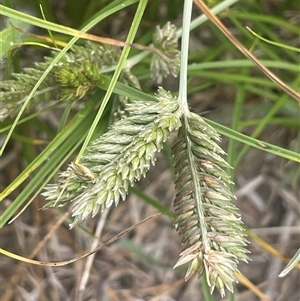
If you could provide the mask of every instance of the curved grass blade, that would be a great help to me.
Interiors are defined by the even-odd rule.
[[[243,143],[247,145],[264,151],[287,159],[293,161],[300,163],[300,154],[290,150],[285,149],[281,147],[265,142],[248,136],[233,130],[229,128],[205,118],[203,118],[208,124],[212,126],[221,134],[235,140]]]

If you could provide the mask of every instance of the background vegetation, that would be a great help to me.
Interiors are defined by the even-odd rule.
[[[46,204],[40,193],[47,181],[57,181],[57,171],[66,169],[68,163],[75,159],[96,116],[96,107],[102,103],[111,81],[107,80],[79,101],[59,102],[59,97],[48,91],[42,103],[31,103],[16,122],[22,104],[18,105],[15,113],[2,121],[1,128],[2,157],[1,162],[1,248],[29,259],[51,262],[67,260],[83,255],[122,231],[158,211],[163,214],[135,227],[115,242],[89,257],[61,267],[38,266],[5,256],[1,256],[1,297],[7,300],[221,300],[217,292],[210,296],[205,282],[195,277],[184,283],[185,268],[172,269],[181,250],[180,240],[172,225],[171,211],[175,193],[170,154],[170,147],[176,138],[172,136],[159,155],[157,164],[131,191],[126,201],[70,231],[68,208],[38,210]],[[223,135],[222,147],[228,154],[227,161],[235,168],[229,171],[235,183],[236,204],[241,210],[243,222],[249,230],[251,258],[250,264],[240,264],[241,273],[235,294],[228,294],[227,298],[233,300],[299,300],[299,271],[295,269],[283,279],[277,276],[299,247],[299,176],[299,102],[284,92],[238,51],[211,22],[197,18],[202,14],[195,5],[192,17],[200,22],[191,30],[188,72],[188,100],[191,110],[200,114]],[[62,49],[77,33],[67,28],[52,27],[41,20],[33,27],[30,14],[43,19],[39,4],[43,10],[44,19],[59,25],[80,29],[91,23],[90,34],[125,41],[137,8],[136,1],[43,1],[3,1],[1,11],[1,62],[2,92],[5,82],[26,67],[34,67],[36,62],[42,62],[54,47]],[[249,50],[292,89],[299,90],[299,2],[294,0],[272,1],[247,0],[243,1],[208,1],[211,7],[219,3],[225,8],[219,16],[227,27],[238,39]],[[150,56],[144,55],[145,51],[132,48],[129,53],[129,62],[133,63],[130,73],[138,79],[142,91],[127,88],[119,81],[93,133],[93,138],[102,133],[113,120],[112,112],[117,95],[137,99],[147,99],[157,91],[158,83],[150,76]],[[150,44],[156,25],[164,26],[169,20],[181,29],[183,0],[149,1],[138,28],[134,42],[145,45]],[[160,85],[174,94],[178,93],[178,79],[168,75]],[[14,27],[4,11],[5,7],[13,9]],[[273,45],[254,36],[246,26],[261,36],[277,44]],[[41,81],[45,89],[53,87],[46,79]],[[17,11],[27,13],[27,22],[18,15]],[[6,138],[15,123],[15,127],[6,145]],[[85,45],[84,39],[78,39],[77,45]],[[2,105],[0,113],[4,116],[6,107]],[[13,223],[6,223],[17,215]],[[109,80],[113,75],[106,71]]]

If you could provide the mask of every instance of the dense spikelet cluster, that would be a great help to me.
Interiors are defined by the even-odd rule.
[[[234,197],[229,188],[231,182],[229,177],[223,169],[229,167],[228,163],[220,156],[225,152],[215,143],[221,139],[217,132],[211,127],[199,116],[193,113],[183,117],[182,126],[178,133],[178,140],[172,149],[176,176],[176,197],[174,203],[175,226],[180,235],[184,249],[175,267],[190,263],[185,277],[186,281],[196,272],[200,275],[205,271],[208,284],[212,292],[216,286],[223,297],[225,293],[225,287],[233,292],[233,284],[236,280],[235,274],[239,260],[247,261],[247,250],[244,248],[247,242],[238,210],[233,201]]]
[[[39,79],[42,75],[47,67],[44,69],[39,68],[43,65],[37,65],[36,68],[25,68],[23,73],[18,74],[14,74],[14,79],[1,81],[0,94],[0,122],[9,117],[13,117],[17,114],[34,86]],[[46,100],[56,99],[59,92],[59,85],[57,85],[55,77],[50,75],[42,82],[37,93],[34,95],[30,104],[30,107],[32,107],[38,103],[43,102]]]
[[[113,124],[106,133],[91,143],[81,161],[80,165],[72,164],[69,169],[61,174],[59,184],[47,185],[44,195],[49,202],[46,207],[57,205],[61,206],[72,202],[72,213],[74,220],[71,226],[77,225],[88,217],[92,217],[100,211],[110,207],[114,202],[117,206],[119,201],[125,199],[129,188],[144,175],[156,161],[156,152],[160,151],[172,131],[180,127],[180,110],[176,99],[168,92],[160,88],[156,97],[159,102],[151,102],[139,101],[127,105],[126,109],[129,116]],[[69,177],[72,169],[73,175]]]
[[[163,58],[157,54],[153,54],[151,62],[151,70],[152,78],[156,79],[157,83],[160,84],[163,78],[171,74],[172,76],[177,77],[178,72],[180,64],[180,52],[178,49],[178,38],[176,34],[176,26],[168,22],[162,29],[157,25],[156,31],[153,37],[153,45],[164,53],[165,57]]]
[[[101,68],[115,65],[118,61],[120,54],[120,48],[88,42],[83,46],[78,46],[74,45],[70,51],[66,53],[62,59],[56,64],[39,87],[37,91],[33,96],[27,109],[29,109],[40,103],[50,103],[49,100],[66,101],[73,101],[83,98],[89,90],[97,86],[101,75]],[[14,79],[2,81],[0,92],[1,105],[0,110],[0,121],[8,117],[13,117],[19,112],[20,108],[35,85],[58,53],[54,50],[49,57],[45,57],[43,62],[36,63],[34,68],[25,68],[23,73],[14,74]],[[132,86],[139,88],[139,83],[129,70],[125,70],[122,77],[121,81]]]
[[[72,52],[62,58],[55,68],[55,75],[58,83],[62,85],[61,100],[66,101],[74,99],[79,99],[85,96],[86,93],[92,88],[98,85],[100,78],[101,69],[104,68],[113,66],[117,64],[121,53],[119,48],[114,46],[102,44],[96,44],[88,41],[85,46],[75,46]],[[141,89],[137,78],[127,69],[123,71],[120,81],[130,86]]]

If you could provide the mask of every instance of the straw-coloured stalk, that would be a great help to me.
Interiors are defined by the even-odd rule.
[[[164,142],[168,139],[170,132],[180,127],[180,110],[176,99],[172,95],[161,88],[156,96],[158,102],[152,102],[138,101],[127,105],[126,109],[129,116],[113,124],[106,133],[102,135],[99,139],[94,140],[83,157],[80,165],[72,163],[68,170],[60,174],[60,183],[47,186],[44,194],[49,202],[46,207],[57,205],[62,206],[72,202],[72,213],[75,218],[72,227],[85,220],[86,218],[95,216],[98,212],[110,207],[114,202],[117,206],[120,199],[124,200],[128,191],[129,186],[133,186],[134,182],[140,180],[141,176],[145,176],[151,165],[154,165],[156,160],[156,153],[162,149]],[[70,170],[73,170],[73,174],[70,178]]]
[[[178,140],[173,147],[173,151],[176,179],[176,188],[177,192],[174,205],[175,226],[180,235],[184,249],[175,267],[189,263],[188,269],[185,277],[186,281],[196,272],[200,275],[205,271],[208,284],[212,292],[216,286],[222,296],[224,296],[226,288],[233,292],[233,283],[237,281],[234,272],[238,271],[237,266],[239,260],[247,261],[247,250],[244,248],[247,242],[238,210],[233,201],[234,197],[229,188],[231,182],[229,177],[222,168],[229,166],[221,156],[225,152],[215,143],[221,139],[218,134],[213,128],[206,124],[200,116],[189,112],[182,120],[182,126],[178,133]]]

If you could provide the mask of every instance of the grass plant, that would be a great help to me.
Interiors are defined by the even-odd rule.
[[[256,220],[265,211],[282,226],[297,225],[295,214],[299,214],[297,195],[299,191],[299,86],[299,24],[296,19],[297,1],[281,1],[273,6],[259,1],[190,1],[151,1],[144,0],[86,1],[66,1],[63,7],[51,0],[35,1],[27,8],[22,0],[15,5],[7,0],[0,7],[0,14],[6,18],[0,33],[2,79],[0,92],[1,104],[0,112],[2,141],[1,154],[3,158],[0,226],[2,237],[13,232],[16,240],[16,248],[3,238],[1,253],[20,261],[18,269],[23,271],[28,268],[22,261],[41,266],[50,276],[40,277],[36,269],[28,282],[20,273],[15,278],[7,273],[6,259],[3,275],[5,301],[18,298],[13,288],[20,287],[30,299],[33,283],[49,279],[37,298],[41,300],[48,295],[58,300],[153,300],[216,300],[225,296],[227,288],[231,301],[245,294],[251,301],[257,296],[263,300],[274,300],[279,291],[274,284],[287,279],[299,267],[295,234],[282,230],[277,241],[272,238],[260,239],[250,230],[257,227]],[[145,286],[138,282],[139,266],[132,275],[132,283],[123,284],[112,277],[118,264],[127,266],[126,259],[120,260],[118,252],[106,244],[94,247],[114,236],[120,238],[114,229],[125,235],[136,230],[136,239],[121,238],[117,247],[122,248],[150,273],[158,273],[158,281],[143,274]],[[263,273],[272,284],[258,288],[263,279],[256,280],[251,271],[255,265],[255,255],[258,248],[272,255],[272,261],[293,259],[281,275],[283,280],[274,279],[285,266],[278,264],[272,277]],[[86,256],[90,257],[70,282],[53,273],[53,266],[68,266],[67,274],[71,272],[70,261],[79,264]],[[155,198],[148,190],[154,183],[157,187],[164,170],[171,174],[164,190],[174,187],[170,202],[165,194]],[[246,179],[250,182],[259,176],[267,180],[262,185],[273,188],[273,193],[250,191],[248,196],[243,191]],[[131,225],[158,211],[147,234],[139,235],[139,229],[151,222]],[[272,251],[271,244],[281,243],[285,239],[291,242],[293,254],[279,246],[277,252]],[[18,174],[11,172],[10,154],[14,154],[19,149]],[[283,211],[277,213],[267,206],[275,196]],[[85,255],[76,258],[76,234],[84,243],[79,247]],[[298,294],[290,283],[291,291],[282,293],[290,300],[296,300]],[[37,246],[32,253],[23,239],[27,234]],[[190,296],[194,274],[198,274],[195,299]],[[72,251],[56,256],[50,256],[57,247]],[[172,274],[173,289],[164,276],[170,270]],[[169,258],[162,255],[171,245],[175,246]],[[101,292],[96,291],[95,274],[100,279]],[[152,248],[155,234],[163,236],[156,241],[157,250]],[[31,235],[32,230],[42,236],[39,242]],[[50,214],[63,217],[54,223]],[[31,49],[38,58],[26,57]],[[34,17],[24,9],[33,10],[38,17]],[[21,231],[24,223],[31,232]],[[100,265],[99,275],[92,269]],[[55,286],[59,278],[65,284]],[[173,224],[180,237],[173,234]],[[161,229],[163,222],[167,223],[166,230]],[[102,254],[105,245],[109,254]],[[242,264],[250,259],[254,260],[247,265]],[[45,226],[50,230],[36,230]],[[59,242],[62,238],[71,243]]]

